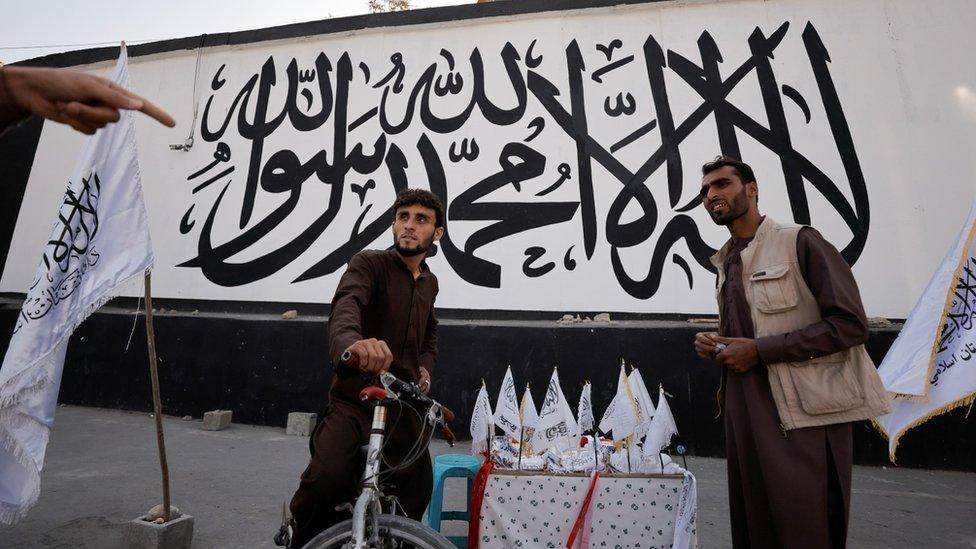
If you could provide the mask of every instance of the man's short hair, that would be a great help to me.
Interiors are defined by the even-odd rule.
[[[392,208],[395,215],[400,208],[415,205],[419,205],[434,210],[436,214],[435,224],[435,228],[443,227],[444,221],[444,208],[442,203],[436,195],[429,190],[413,188],[408,188],[399,192]]]
[[[756,181],[752,168],[747,164],[736,158],[724,155],[720,155],[713,160],[702,165],[702,176],[706,175],[711,172],[726,166],[731,166],[739,177],[743,184]]]

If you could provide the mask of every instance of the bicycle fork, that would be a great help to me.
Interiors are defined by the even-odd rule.
[[[380,502],[380,492],[378,480],[381,463],[380,454],[382,447],[385,433],[386,413],[386,407],[378,404],[374,409],[365,469],[363,477],[363,487],[361,496],[357,499],[353,514],[353,546],[357,549],[364,549],[368,547],[377,547],[379,543],[379,532],[378,517],[382,512]],[[366,522],[368,516],[370,521],[369,546],[366,540]]]

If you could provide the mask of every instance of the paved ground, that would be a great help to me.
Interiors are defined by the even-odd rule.
[[[0,546],[24,548],[118,547],[122,525],[161,500],[153,421],[145,414],[68,406],[60,408],[48,450],[40,500],[27,518],[14,527],[0,527]],[[195,517],[194,548],[274,547],[270,540],[279,523],[282,501],[290,496],[308,457],[306,438],[285,436],[282,429],[236,425],[222,432],[202,431],[200,422],[165,417],[164,425],[171,471],[173,503]],[[976,547],[976,473],[857,467],[854,472],[854,496],[849,546],[856,548],[924,547],[929,548]],[[730,545],[723,459],[688,459],[688,465],[699,481],[699,541],[702,548],[724,548]],[[448,486],[449,504],[456,505],[463,496],[460,483]],[[467,450],[438,444],[434,452]]]

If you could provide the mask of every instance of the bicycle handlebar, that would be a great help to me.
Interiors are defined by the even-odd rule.
[[[452,445],[455,437],[452,431],[448,426],[455,418],[454,412],[445,406],[423,394],[416,384],[398,379],[389,371],[380,373],[380,379],[384,386],[395,392],[399,397],[408,399],[429,408],[439,409],[443,421],[441,430],[445,437]],[[361,399],[375,398],[380,399],[389,397],[385,389],[373,386],[364,388],[360,394]],[[354,368],[358,366],[358,357],[347,350],[339,357],[342,364]]]

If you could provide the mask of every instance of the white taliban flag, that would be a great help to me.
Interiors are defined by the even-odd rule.
[[[893,395],[890,413],[877,417],[873,422],[889,439],[889,456],[893,463],[899,439],[908,430],[935,416],[972,402],[976,396],[976,202],[974,202],[965,225],[913,310],[879,368],[879,373],[887,391]]]
[[[577,437],[593,429],[595,422],[592,405],[591,390],[591,384],[587,381],[583,387],[578,407],[577,418],[578,416],[578,430]]]
[[[534,435],[535,429],[538,424],[539,419],[538,410],[535,404],[529,388],[528,382],[527,384],[520,403],[519,412],[521,423],[523,430],[520,434],[520,453],[524,449],[526,454],[531,453],[531,447],[530,442]]]
[[[667,401],[663,387],[659,387],[659,399],[654,417],[651,422],[643,448],[643,454],[645,457],[652,456],[657,457],[663,449],[669,446],[672,436],[678,434],[678,431],[673,416]]]
[[[638,417],[637,406],[625,372],[625,368],[622,363],[618,380],[617,390],[613,400],[613,411],[610,420],[610,428],[612,432],[613,440],[618,441],[633,435],[638,425]]]
[[[490,441],[494,434],[494,421],[487,390],[483,379],[482,385],[477,396],[470,423],[470,431],[472,438],[472,447],[471,452],[473,456],[490,452]]]
[[[610,433],[612,426],[615,404],[615,400],[611,400],[611,401],[605,410],[598,425],[598,429],[605,434]]]
[[[521,428],[521,422],[516,389],[512,375],[510,365],[506,372],[496,403],[494,418],[495,424],[511,437],[519,440]]]
[[[655,407],[647,389],[643,379],[638,369],[634,368],[628,377],[628,381],[635,399],[637,405],[639,417],[639,421],[635,431],[636,438],[640,439],[645,437],[650,426],[651,421],[655,413]]]
[[[141,278],[154,261],[143,200],[132,113],[122,110],[121,120],[98,131],[86,141],[71,175],[50,236],[19,316],[0,371],[0,523],[12,523],[22,518],[37,501],[47,442],[53,422],[68,340],[74,329],[99,307],[120,292],[128,281]],[[126,51],[123,45],[112,79],[122,87],[129,88]]]
[[[976,202],[974,202],[965,224],[911,312],[897,338],[890,348],[878,370],[887,391],[897,397],[925,402],[930,386],[930,379],[940,359],[940,336],[948,327],[950,311],[954,304],[965,305],[965,296],[956,296],[957,286],[962,280],[969,259],[973,256],[972,249],[976,226]]]
[[[559,383],[557,369],[554,369],[551,379],[546,391],[546,396],[541,410],[539,414],[539,420],[531,441],[534,452],[540,453],[553,446],[560,450],[564,450],[573,447],[572,439],[578,431],[578,427]]]

